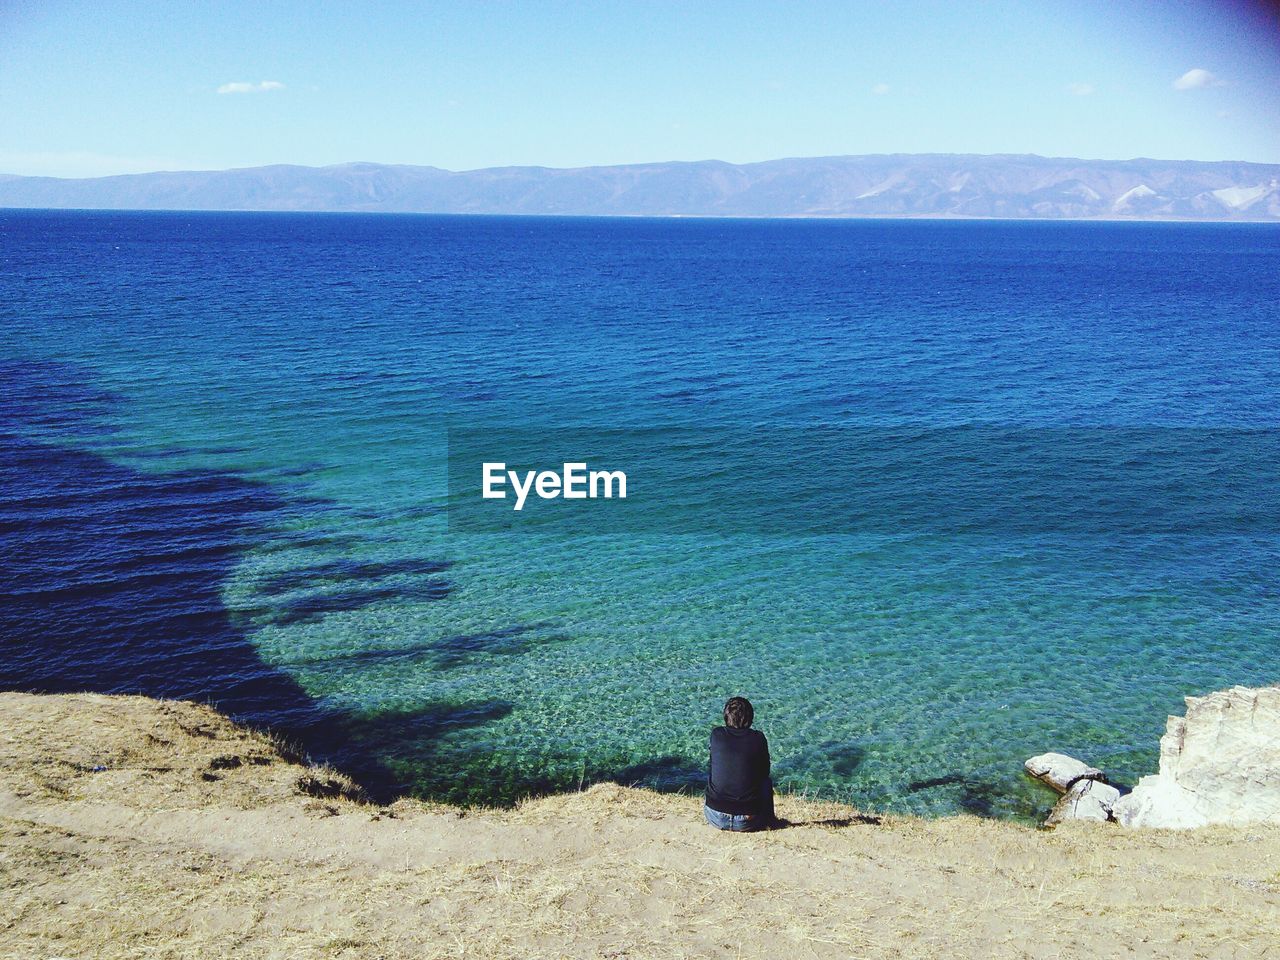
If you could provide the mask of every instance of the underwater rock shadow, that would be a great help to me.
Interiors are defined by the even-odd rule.
[[[944,787],[955,787],[957,792],[956,804],[964,812],[976,816],[991,819],[999,816],[999,804],[1008,798],[1006,792],[996,783],[960,773],[952,773],[928,779],[913,781],[907,785],[907,790],[912,793]]]
[[[307,593],[287,600],[283,599],[269,606],[236,612],[276,626],[290,626],[317,622],[330,614],[356,611],[384,602],[409,600],[422,602],[440,600],[448,596],[454,589],[452,582],[441,580],[429,580],[421,583],[403,584],[354,584],[330,587],[322,592]]]
[[[121,406],[121,397],[116,393],[91,385],[85,369],[66,362],[28,359],[0,361],[0,410],[3,414],[2,422],[13,427],[82,435],[112,433],[106,417]]]
[[[202,471],[144,475],[88,453],[5,434],[0,439],[0,689],[47,693],[100,692],[209,702],[235,720],[271,729],[301,750],[352,776],[377,800],[386,801],[405,785],[373,748],[489,722],[510,712],[510,705],[437,704],[406,713],[372,717],[340,709],[313,699],[289,674],[266,663],[221,599],[223,585],[244,552],[266,533],[265,523],[281,509],[297,510],[269,488],[229,473]],[[415,561],[415,569],[435,569],[441,565]]]
[[[478,788],[469,772],[454,763],[439,763],[441,741],[453,734],[502,719],[512,713],[513,705],[504,700],[454,703],[434,703],[398,711],[353,712],[334,715],[331,733],[336,736],[330,762],[359,782],[373,802],[386,803],[400,796],[411,795],[430,800],[459,803],[487,803],[493,799],[493,784],[486,780]],[[399,760],[402,769],[398,771],[395,757],[379,757],[389,748]]]
[[[265,594],[279,594],[314,586],[317,582],[346,583],[355,580],[364,581],[375,580],[393,576],[423,576],[439,574],[448,570],[452,564],[447,561],[432,561],[414,558],[380,561],[341,559],[322,562],[291,570],[269,575],[256,587],[258,591]]]
[[[8,430],[0,432],[0,689],[46,693],[100,692],[209,702],[236,720],[272,729],[319,759],[330,760],[349,754],[341,741],[350,725],[343,711],[315,700],[288,674],[262,661],[253,642],[224,605],[221,590],[244,553],[268,537],[282,537],[269,523],[319,503],[281,495],[271,487],[229,471],[195,470],[142,473],[93,453]],[[56,364],[0,364],[0,422],[33,429],[56,440],[95,432],[94,423],[116,406],[117,398],[76,381],[79,371]],[[377,786],[395,778],[366,756],[358,772]],[[403,561],[419,571],[445,568],[439,561]],[[460,706],[453,720],[462,723],[475,712]],[[315,530],[299,533],[299,543],[316,542]],[[399,561],[385,571],[401,572]],[[450,718],[438,709],[438,723]]]
[[[290,665],[318,670],[335,670],[386,665],[424,664],[438,670],[454,669],[490,657],[523,655],[538,647],[568,640],[568,634],[547,631],[551,625],[543,623],[515,625],[472,634],[453,634],[403,646],[365,649],[323,657],[290,660]]]
[[[666,755],[629,765],[606,776],[601,782],[613,782],[623,786],[643,786],[662,792],[702,791],[706,784],[707,775],[705,766],[678,755]]]
[[[275,721],[311,714],[315,707],[294,682],[262,663],[249,639],[234,627],[221,600],[221,586],[268,517],[285,506],[270,490],[230,474],[196,471],[145,475],[86,452],[8,435],[0,437],[0,583],[4,584],[0,616],[0,687],[47,692],[95,691],[190,699],[212,699],[231,714]]]

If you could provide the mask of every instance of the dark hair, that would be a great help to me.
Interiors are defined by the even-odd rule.
[[[736,696],[729,699],[724,706],[724,720],[727,727],[734,728],[749,728],[752,722],[754,713],[751,703],[745,698]]]

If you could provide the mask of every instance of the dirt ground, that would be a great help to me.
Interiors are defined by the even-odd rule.
[[[864,817],[850,808],[782,796],[777,811],[795,825],[761,834],[722,834],[702,824],[700,800],[608,785],[527,803],[514,810],[465,811],[402,800],[387,808],[357,802],[354,787],[333,772],[302,766],[269,737],[236,726],[205,706],[132,697],[0,695],[0,959],[13,958],[507,958],[983,958],[1280,958],[1280,827],[1214,828],[1191,832],[1127,831],[1109,824],[1068,824],[1051,832],[973,818]]]

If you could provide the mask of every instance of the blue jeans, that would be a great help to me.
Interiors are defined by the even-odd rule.
[[[767,819],[760,815],[737,815],[724,813],[704,804],[704,814],[707,822],[718,829],[739,832],[744,832],[764,829],[767,825]]]

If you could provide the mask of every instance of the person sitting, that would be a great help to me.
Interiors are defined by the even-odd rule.
[[[768,828],[775,824],[769,750],[766,738],[760,731],[751,729],[754,713],[752,705],[744,697],[732,697],[724,706],[724,725],[713,728],[710,737],[710,756],[704,808],[707,823],[721,830],[748,831]]]

